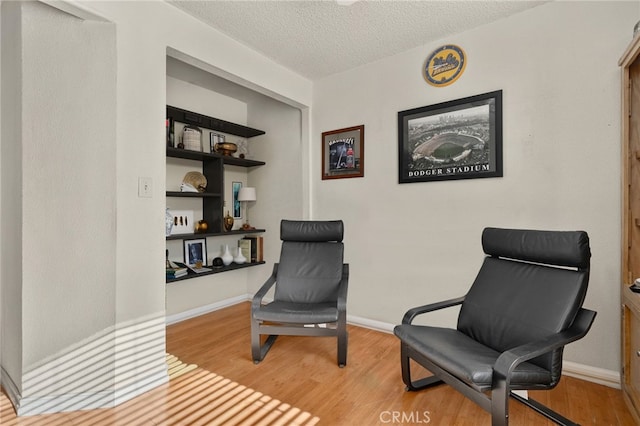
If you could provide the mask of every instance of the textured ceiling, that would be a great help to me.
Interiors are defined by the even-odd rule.
[[[546,1],[486,1],[482,0],[466,1],[359,1],[347,6],[339,5],[337,1],[321,0],[295,1],[168,1],[173,5],[282,65],[312,80],[317,79],[408,50],[506,17],[541,4]]]

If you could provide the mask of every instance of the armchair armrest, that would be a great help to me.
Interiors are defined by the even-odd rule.
[[[343,264],[342,275],[338,290],[337,306],[339,314],[341,312],[346,313],[347,295],[349,275],[349,264]]]
[[[571,326],[567,329],[559,333],[534,342],[530,342],[515,348],[509,350],[501,354],[494,365],[494,380],[503,380],[507,379],[518,365],[524,362],[546,353],[580,339],[586,335],[590,328],[596,316],[596,312],[587,309],[581,308],[575,318]]]
[[[271,288],[276,282],[278,263],[275,263],[271,276],[269,277],[261,287],[255,294],[252,299],[252,304],[251,308],[252,312],[256,311],[261,306],[262,300]]]
[[[425,305],[413,308],[407,311],[403,317],[402,324],[411,324],[415,317],[421,314],[430,312],[462,304],[466,296],[462,296],[457,298],[447,300]]]

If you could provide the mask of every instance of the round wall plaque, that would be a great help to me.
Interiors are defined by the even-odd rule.
[[[459,46],[453,45],[445,45],[436,49],[427,57],[424,69],[426,82],[434,86],[443,87],[454,83],[462,74],[466,66],[466,56],[463,50]]]

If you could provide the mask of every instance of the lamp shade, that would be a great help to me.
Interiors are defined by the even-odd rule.
[[[238,201],[255,201],[257,200],[256,193],[256,189],[253,187],[242,187],[244,188],[240,188],[238,195]]]

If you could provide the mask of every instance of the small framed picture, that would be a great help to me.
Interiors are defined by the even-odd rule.
[[[233,219],[242,219],[241,210],[241,204],[239,200],[238,201],[238,196],[239,192],[242,187],[242,182],[232,182],[232,193]]]
[[[358,177],[364,177],[364,125],[357,126],[324,132],[322,134],[322,180]]]
[[[200,239],[184,240],[184,261],[186,265],[192,266],[196,266],[200,263],[206,266],[207,258],[206,239]]]

